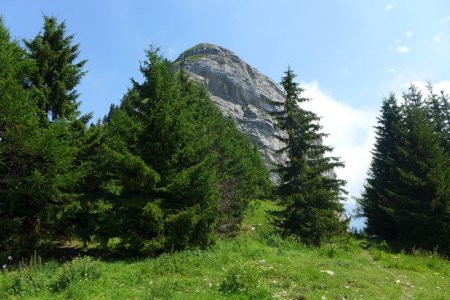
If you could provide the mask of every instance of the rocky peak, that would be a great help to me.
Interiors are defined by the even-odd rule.
[[[256,69],[249,65],[229,50],[215,45],[202,43],[187,50],[180,55],[173,65],[175,71],[182,68],[189,72],[193,80],[203,83],[207,88],[213,101],[217,104],[223,114],[231,117],[236,123],[239,130],[247,135],[256,143],[267,166],[272,169],[275,164],[281,163],[286,159],[275,152],[284,146],[275,136],[285,136],[284,132],[279,129],[270,113],[277,109],[273,102],[285,102],[283,93],[279,86],[266,76],[262,74]]]

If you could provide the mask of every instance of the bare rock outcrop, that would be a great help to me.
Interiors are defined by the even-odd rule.
[[[285,136],[284,132],[279,128],[270,113],[278,109],[273,102],[285,102],[283,92],[277,84],[241,59],[229,50],[212,44],[200,44],[183,52],[173,64],[174,71],[182,68],[189,72],[192,79],[204,84],[209,92],[212,99],[217,105],[224,115],[229,116],[235,121],[239,130],[251,138],[258,146],[262,157],[268,167],[272,169],[275,164],[282,163],[286,158],[275,152],[285,145],[275,136]]]

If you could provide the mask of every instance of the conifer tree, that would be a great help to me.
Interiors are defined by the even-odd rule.
[[[72,162],[75,156],[75,150],[70,144],[71,137],[66,122],[57,122],[43,126],[39,116],[40,111],[35,101],[35,90],[26,88],[35,66],[16,42],[12,41],[4,25],[0,22],[0,143],[0,195],[1,243],[0,248],[17,251],[21,253],[33,249],[52,238],[53,227],[56,221],[55,217],[60,205],[68,202],[71,197],[71,190],[77,177],[71,170]]]
[[[285,207],[276,217],[279,224],[285,231],[299,236],[303,242],[310,244],[317,245],[334,235],[345,230],[346,224],[340,220],[343,208],[340,202],[345,182],[330,175],[336,167],[344,167],[337,157],[326,156],[333,148],[322,144],[322,138],[327,135],[320,132],[321,128],[319,122],[320,118],[312,112],[301,108],[302,103],[309,100],[301,96],[303,89],[294,81],[295,75],[289,67],[281,81],[286,97],[285,103],[277,105],[282,106],[280,111],[274,113],[280,127],[287,132],[287,137],[278,137],[287,145],[279,151],[286,154],[288,158],[287,162],[277,168],[280,179],[278,189],[278,193]]]
[[[411,86],[408,93],[404,95],[405,102],[404,107],[404,122],[405,132],[403,140],[401,156],[397,164],[398,176],[397,183],[393,193],[395,218],[397,223],[398,241],[404,245],[429,249],[437,247],[445,251],[450,250],[449,228],[450,220],[449,202],[450,196],[450,169],[449,158],[442,146],[442,140],[440,134],[436,132],[433,124],[428,121],[426,110],[422,94],[416,87]]]
[[[205,89],[190,81],[184,71],[174,74],[170,69],[171,63],[160,55],[156,49],[147,51],[147,59],[140,68],[145,80],[141,83],[133,81],[133,86],[122,99],[120,106],[112,106],[101,131],[98,150],[90,152],[95,154],[96,169],[90,180],[94,185],[91,189],[99,191],[96,202],[90,199],[99,214],[90,216],[99,223],[93,234],[105,245],[110,238],[119,238],[122,245],[130,251],[137,251],[141,253],[155,253],[195,246],[206,247],[214,241],[218,227],[224,221],[234,218],[239,219],[249,198],[262,194],[267,189],[268,179],[267,173],[257,151],[237,129],[231,121],[225,119],[211,101]]]
[[[410,86],[408,93],[404,94],[404,103],[399,108],[393,95],[383,103],[382,113],[377,130],[378,135],[368,180],[360,203],[364,215],[367,219],[367,232],[396,243],[403,248],[424,248],[430,250],[437,249],[445,253],[449,253],[450,247],[449,231],[450,217],[450,169],[448,153],[444,150],[442,135],[439,128],[443,128],[437,107],[439,103],[436,98],[425,101],[421,92],[416,87]]]
[[[38,102],[36,102],[43,113],[41,117],[44,121],[51,116],[52,119],[68,118],[79,113],[77,113],[79,103],[77,101],[78,95],[76,87],[85,73],[82,69],[86,62],[86,60],[76,61],[79,55],[79,44],[73,44],[74,35],[66,35],[66,26],[64,22],[60,22],[54,17],[44,16],[44,22],[43,31],[38,34],[34,39],[24,42],[28,50],[29,56],[36,64],[35,71],[30,78],[31,86],[35,91]]]
[[[434,130],[441,136],[442,140],[442,145],[450,156],[450,101],[449,96],[442,91],[438,94],[435,93],[431,84],[428,84],[428,95],[425,101],[425,107],[427,112],[428,120],[434,126]]]
[[[381,115],[378,119],[378,126],[375,127],[376,131],[376,139],[374,148],[372,152],[372,160],[367,181],[364,187],[364,191],[359,201],[363,212],[363,216],[366,217],[366,229],[369,234],[374,234],[384,239],[396,239],[398,235],[393,209],[393,205],[392,192],[395,187],[397,178],[396,165],[400,155],[400,149],[403,137],[401,108],[398,105],[395,95],[391,94],[388,98],[384,100],[381,110]]]

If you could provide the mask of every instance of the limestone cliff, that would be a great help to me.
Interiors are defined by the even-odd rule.
[[[219,46],[208,44],[200,44],[183,52],[174,63],[174,71],[182,68],[189,72],[193,79],[204,84],[207,88],[213,101],[218,105],[223,114],[231,117],[236,123],[239,130],[249,136],[258,146],[262,157],[269,169],[286,159],[275,152],[284,145],[276,138],[276,134],[284,137],[285,133],[278,128],[270,113],[277,109],[272,102],[284,102],[284,96],[282,90],[269,78],[245,62],[232,52]]]

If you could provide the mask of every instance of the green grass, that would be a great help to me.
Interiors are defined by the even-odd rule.
[[[365,250],[366,243],[350,237],[344,237],[320,248],[308,248],[294,241],[283,240],[274,232],[266,218],[265,211],[278,209],[273,203],[265,201],[255,201],[251,205],[242,226],[241,234],[236,238],[222,240],[208,250],[189,250],[153,258],[112,261],[100,261],[87,257],[75,259],[62,265],[55,262],[41,262],[36,258],[18,268],[7,268],[0,275],[0,299],[192,299],[324,299],[400,299],[450,299],[450,263],[435,255],[419,252],[409,255],[402,253],[390,253],[373,246]]]

